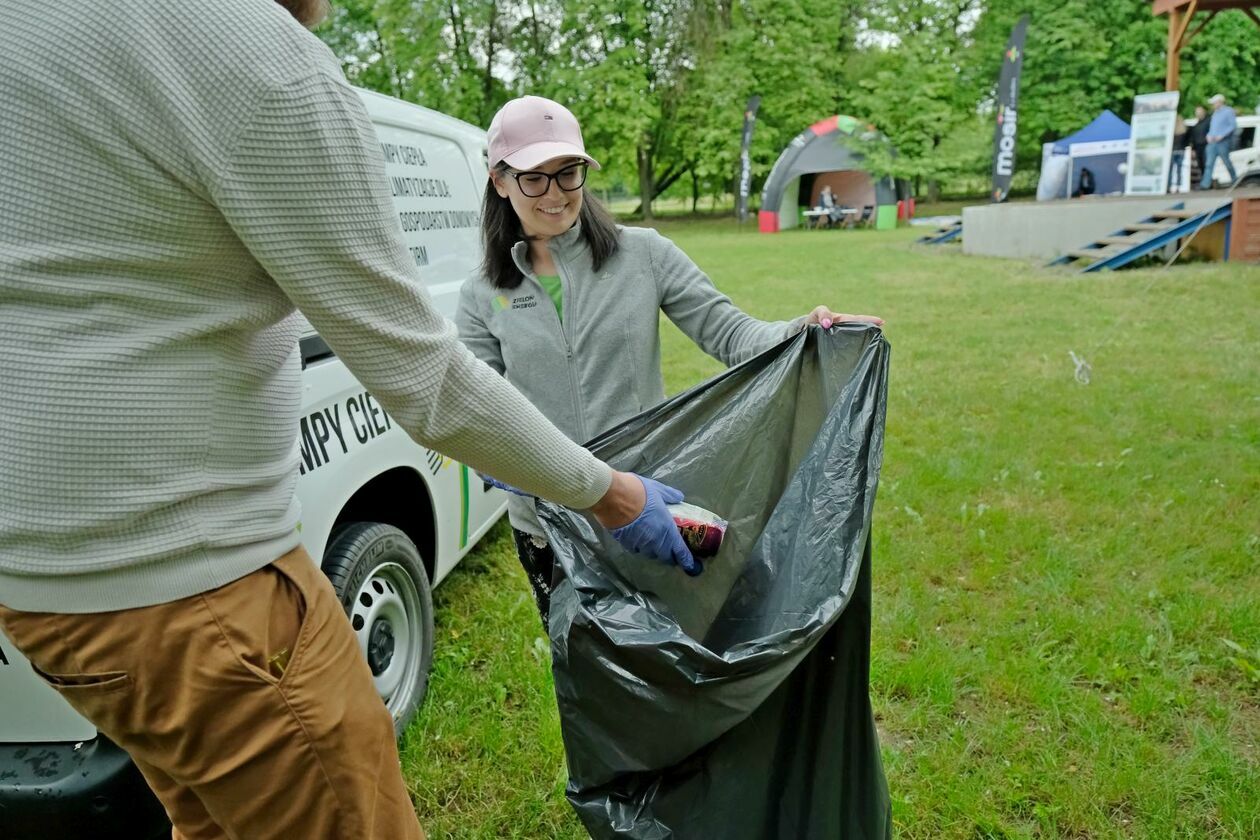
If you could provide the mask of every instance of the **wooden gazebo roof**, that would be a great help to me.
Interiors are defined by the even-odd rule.
[[[1260,8],[1260,0],[1153,0],[1153,14],[1158,15],[1169,14],[1169,31],[1167,53],[1166,90],[1177,90],[1179,86],[1180,52],[1219,12],[1227,10],[1238,10],[1249,16],[1260,27],[1260,17],[1255,10]],[[1199,16],[1195,29],[1190,28],[1199,13],[1205,13]]]

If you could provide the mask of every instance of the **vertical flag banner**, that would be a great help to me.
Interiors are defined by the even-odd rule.
[[[1024,45],[1029,16],[1024,14],[1019,20],[1012,31],[1002,62],[997,93],[997,106],[994,142],[994,156],[992,201],[997,202],[1004,201],[1009,193],[1016,158],[1017,112],[1020,77],[1024,55]]]
[[[740,173],[737,200],[737,216],[741,223],[746,220],[751,178],[750,148],[754,125],[761,99],[759,95],[754,95],[749,98],[744,114],[740,161]]]

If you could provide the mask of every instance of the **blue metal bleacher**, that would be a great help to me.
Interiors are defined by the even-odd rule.
[[[1228,202],[1205,211],[1187,210],[1181,202],[1128,225],[1079,249],[1075,249],[1048,263],[1052,266],[1072,264],[1082,260],[1086,263],[1081,269],[1082,273],[1121,268],[1168,245],[1193,234],[1202,228],[1231,217],[1232,205]]]
[[[944,225],[932,233],[919,238],[917,242],[924,244],[936,245],[948,243],[960,239],[962,234],[962,221],[960,220]]]

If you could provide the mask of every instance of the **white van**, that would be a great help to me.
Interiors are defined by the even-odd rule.
[[[487,487],[469,469],[411,441],[310,328],[302,341],[303,395],[298,434],[301,457],[297,492],[303,511],[300,527],[305,548],[321,565],[339,593],[383,699],[401,732],[425,696],[433,642],[432,586],[440,582],[506,510],[506,495]],[[9,641],[0,635],[0,836],[3,840],[170,837],[165,816],[129,759],[39,679]],[[487,176],[485,131],[431,110],[361,90],[381,144],[404,237],[429,292],[442,314],[453,318],[461,284],[480,263],[480,204]]]

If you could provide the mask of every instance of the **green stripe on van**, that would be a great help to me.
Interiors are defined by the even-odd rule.
[[[467,546],[469,527],[469,471],[466,465],[460,464],[461,515],[459,548],[462,549]]]

